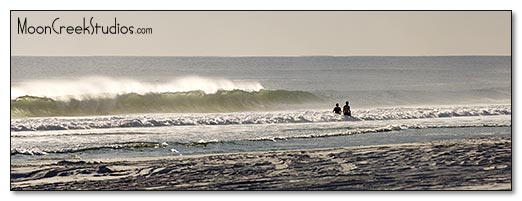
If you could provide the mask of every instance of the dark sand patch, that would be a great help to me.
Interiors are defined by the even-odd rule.
[[[491,137],[487,138],[387,145],[323,149],[241,153],[195,156],[184,156],[146,160],[91,162],[80,161],[76,162],[64,161],[52,165],[32,166],[11,166],[11,190],[18,190],[511,190],[512,167],[511,154],[511,137]]]

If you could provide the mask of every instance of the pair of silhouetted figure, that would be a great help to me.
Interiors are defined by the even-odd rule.
[[[343,107],[342,111],[344,115],[351,116],[351,112],[350,108],[349,103],[350,102],[346,101],[346,105]],[[337,114],[341,114],[341,108],[339,107],[339,103],[336,103],[336,107],[332,110]]]

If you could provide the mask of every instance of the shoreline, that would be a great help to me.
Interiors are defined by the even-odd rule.
[[[486,138],[449,140],[426,142],[332,148],[274,151],[262,151],[225,154],[212,154],[166,157],[151,157],[120,160],[92,161],[63,161],[48,165],[11,166],[11,190],[187,190],[511,190],[512,169],[511,162],[511,137],[488,137]]]

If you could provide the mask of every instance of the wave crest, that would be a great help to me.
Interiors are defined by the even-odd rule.
[[[119,114],[142,113],[164,113],[187,112],[227,112],[256,110],[265,109],[283,104],[297,104],[318,101],[321,99],[310,92],[296,91],[276,90],[272,91],[268,90],[263,90],[252,92],[237,90],[228,91],[220,90],[210,95],[202,91],[153,93],[140,94],[134,93],[123,94],[110,98],[92,98],[61,100],[56,100],[51,98],[31,96],[21,96],[11,101],[11,115],[15,117],[61,116],[100,115]]]

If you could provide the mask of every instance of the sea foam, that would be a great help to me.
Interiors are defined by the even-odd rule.
[[[179,114],[175,113],[163,114],[141,114],[106,116],[80,117],[33,118],[11,119],[11,131],[65,130],[76,129],[117,128],[132,127],[148,127],[171,126],[202,125],[226,125],[249,124],[269,124],[292,123],[331,122],[346,121],[342,116],[337,115],[330,111],[320,110],[304,110],[299,111],[257,112],[210,113],[189,113]],[[389,120],[412,119],[446,118],[450,117],[473,116],[511,115],[511,105],[477,105],[471,106],[409,107],[379,108],[356,110],[353,111],[354,118],[349,121],[384,121]]]

